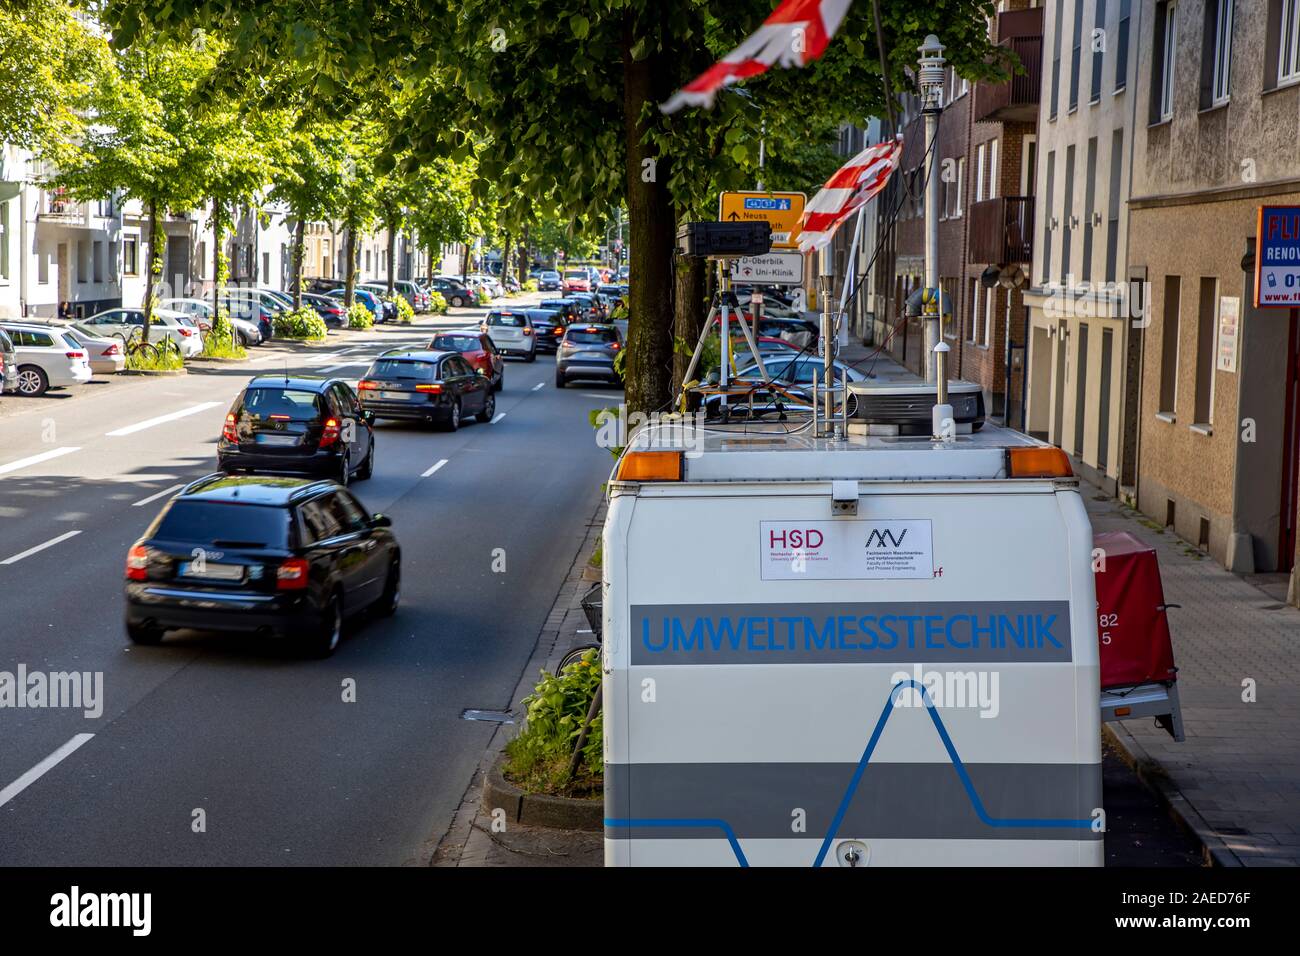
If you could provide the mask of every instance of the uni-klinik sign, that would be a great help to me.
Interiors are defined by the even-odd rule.
[[[1261,206],[1258,213],[1255,288],[1255,307],[1292,308],[1300,306],[1300,206]]]

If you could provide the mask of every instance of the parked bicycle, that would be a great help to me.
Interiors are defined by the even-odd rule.
[[[602,585],[598,583],[591,587],[583,598],[581,604],[595,640],[575,646],[565,653],[557,668],[557,675],[563,673],[567,668],[584,659],[588,652],[594,650],[598,652],[601,646],[603,600],[602,595]]]

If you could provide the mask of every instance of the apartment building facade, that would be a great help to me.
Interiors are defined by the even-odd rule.
[[[1127,208],[1137,62],[1135,50],[1143,3],[1126,0],[1048,0],[1044,5],[1042,104],[1035,144],[1037,181],[1033,265],[1024,299],[1028,312],[1027,431],[1068,451],[1077,470],[1111,493],[1129,493],[1136,483],[1137,407],[1141,326],[1128,320],[1133,307],[1124,269],[1128,253]]]
[[[1142,5],[1151,11],[1134,35],[1144,63],[1135,87],[1137,116],[1131,197],[1129,271],[1149,288],[1148,326],[1141,361],[1139,508],[1236,571],[1292,572],[1293,600],[1296,596],[1297,450],[1300,445],[1300,309],[1255,307],[1254,263],[1260,205],[1300,206],[1300,5],[1294,0],[1164,0]]]

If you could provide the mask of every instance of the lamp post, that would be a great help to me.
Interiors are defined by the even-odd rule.
[[[926,174],[925,211],[925,247],[924,344],[926,382],[934,383],[937,376],[935,348],[941,340],[940,323],[941,301],[938,266],[940,178],[934,172],[939,163],[936,142],[942,105],[945,60],[943,54],[944,47],[935,34],[929,34],[919,48],[918,82],[922,94],[925,135],[925,151],[929,164]]]

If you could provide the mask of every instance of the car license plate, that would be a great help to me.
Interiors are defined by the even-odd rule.
[[[294,435],[279,434],[259,433],[256,437],[256,443],[265,445],[278,446],[283,446],[294,445],[298,443],[298,436]]]
[[[245,568],[239,565],[221,564],[206,562],[193,562],[187,561],[180,564],[180,575],[187,577],[236,582],[243,582],[245,575]]]
[[[411,397],[411,393],[396,391],[379,391],[379,397],[381,401],[408,401]]]

